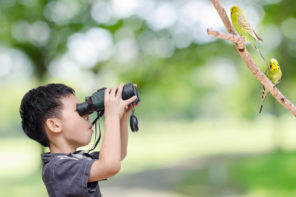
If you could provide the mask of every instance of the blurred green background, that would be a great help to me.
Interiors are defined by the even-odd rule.
[[[22,97],[29,89],[51,82],[64,83],[74,88],[80,100],[102,87],[119,85],[120,82],[132,82],[138,85],[141,102],[136,111],[139,121],[140,131],[133,135],[130,131],[128,155],[119,174],[107,181],[101,183],[102,193],[106,196],[135,196],[140,197],[151,196],[168,197],[191,196],[215,197],[222,196],[251,197],[296,196],[296,129],[295,117],[269,95],[265,103],[262,115],[258,114],[261,101],[261,85],[246,67],[232,43],[209,36],[206,32],[207,27],[226,31],[215,9],[209,0],[109,0],[53,0],[49,1],[31,0],[0,0],[0,196],[48,196],[41,178],[41,166],[40,155],[42,148],[24,135],[20,125],[19,107]],[[267,58],[276,57],[280,63],[284,78],[278,86],[281,91],[291,102],[296,103],[296,93],[294,86],[296,79],[296,3],[291,0],[267,0],[233,1],[220,0],[228,15],[231,5],[239,5],[244,9],[251,24],[264,41],[260,49]],[[255,50],[248,46],[250,53],[261,70],[265,71],[265,65]]]

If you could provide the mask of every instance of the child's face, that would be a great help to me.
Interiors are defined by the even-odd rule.
[[[89,120],[89,116],[88,115],[82,116],[80,116],[76,110],[76,106],[79,102],[80,103],[76,96],[74,95],[69,95],[71,96],[64,97],[62,100],[63,105],[62,112],[62,130],[64,138],[65,138],[69,145],[76,148],[87,145],[90,141],[92,136],[93,131],[92,129],[92,125]]]

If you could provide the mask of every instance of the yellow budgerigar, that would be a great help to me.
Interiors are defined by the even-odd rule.
[[[265,74],[271,81],[274,85],[277,85],[280,81],[282,77],[282,73],[278,62],[276,59],[272,58],[269,62],[269,65],[265,72]],[[267,92],[265,88],[263,85],[262,96],[262,103],[260,107],[259,113],[261,113],[265,99],[268,93],[268,90]]]
[[[232,24],[234,28],[237,32],[244,40],[245,42],[249,42],[259,53],[267,65],[269,65],[268,64],[264,57],[259,49],[258,50],[257,43],[258,41],[263,42],[262,38],[259,37],[250,25],[244,12],[240,7],[236,6],[232,6],[230,9],[231,14],[231,18]]]

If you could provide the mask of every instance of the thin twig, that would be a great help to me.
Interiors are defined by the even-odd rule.
[[[219,2],[219,0],[212,0],[212,2],[217,11],[221,18],[223,23],[226,28],[229,34],[230,33],[236,35],[237,35],[236,32],[231,24],[231,23],[226,13],[224,8],[223,8]]]
[[[238,49],[243,50],[245,48],[244,41],[242,38],[236,35],[228,33],[223,33],[210,28],[207,28],[207,33],[210,35],[223,39],[231,41],[235,43],[236,44],[237,44]]]
[[[296,108],[294,104],[290,102],[266,76],[262,72],[254,62],[245,47],[244,43],[240,37],[238,36],[234,30],[233,26],[232,26],[228,17],[224,9],[220,4],[219,0],[212,0],[212,2],[218,13],[226,28],[229,33],[225,33],[221,32],[211,29],[207,29],[208,34],[219,38],[231,41],[234,43],[238,52],[241,56],[245,63],[249,69],[253,74],[268,91],[272,94],[274,98],[286,108],[295,116],[296,116]]]

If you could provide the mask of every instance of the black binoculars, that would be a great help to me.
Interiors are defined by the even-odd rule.
[[[85,98],[85,102],[78,104],[77,103],[76,109],[80,116],[93,113],[94,112],[98,112],[98,114],[103,115],[104,111],[104,93],[106,88],[101,88],[94,93],[90,96]],[[131,83],[129,83],[124,85],[122,93],[122,100],[126,100],[134,96],[137,96],[137,99],[129,105],[139,104],[140,100],[136,87]],[[132,130],[134,132],[138,130],[138,123],[137,118],[134,114],[134,109],[133,112],[130,118],[130,126]]]

